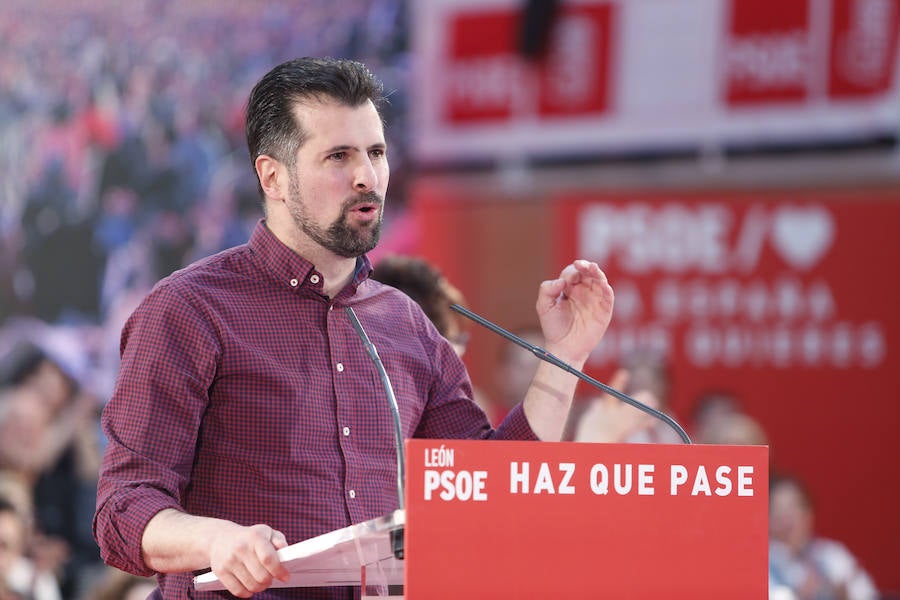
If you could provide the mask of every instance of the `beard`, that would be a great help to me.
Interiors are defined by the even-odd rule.
[[[346,258],[356,258],[372,250],[379,241],[383,216],[384,199],[376,192],[372,191],[349,198],[343,203],[339,217],[330,225],[324,229],[313,221],[306,210],[297,179],[291,176],[289,211],[296,226],[312,240],[322,247],[339,256]],[[380,212],[377,220],[355,225],[351,223],[348,217],[351,210],[362,203],[377,205]]]

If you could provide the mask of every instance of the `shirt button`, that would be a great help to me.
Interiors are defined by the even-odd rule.
[[[317,274],[313,274],[310,278],[310,282],[314,284],[316,284],[319,282],[320,278]]]
[[[344,367],[342,363],[337,363],[336,368],[338,372],[342,372],[344,371]]]
[[[344,436],[349,436],[350,434],[350,428],[348,427],[343,427],[343,429],[342,431]]]
[[[289,282],[292,287],[296,287],[299,283],[298,279],[294,278]]]
[[[349,496],[352,500],[353,499],[356,497],[356,493],[355,490],[350,490],[349,492]]]

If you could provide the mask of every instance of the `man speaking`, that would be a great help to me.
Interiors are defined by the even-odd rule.
[[[277,557],[278,548],[388,513],[397,508],[395,448],[392,419],[379,377],[344,308],[351,307],[380,353],[396,396],[405,437],[559,440],[578,379],[542,362],[524,399],[495,430],[473,400],[469,378],[458,355],[413,301],[398,291],[369,279],[371,268],[366,255],[378,242],[389,176],[388,155],[379,107],[383,100],[381,83],[362,65],[353,61],[305,58],[282,63],[264,76],[250,93],[245,132],[265,211],[248,243],[203,259],[160,281],[130,317],[122,333],[120,374],[101,423],[109,441],[101,469],[94,529],[105,562],[133,574],[157,575],[159,586],[152,598],[219,598],[223,593],[192,590],[193,571],[210,568],[233,595],[244,598],[352,598],[359,588],[269,588],[273,581],[289,576]],[[607,329],[613,306],[613,292],[597,264],[577,260],[539,287],[536,307],[548,351],[579,369]]]

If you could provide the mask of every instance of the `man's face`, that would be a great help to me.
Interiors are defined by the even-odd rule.
[[[378,242],[389,175],[386,147],[381,119],[370,101],[358,107],[348,107],[331,100],[305,102],[297,105],[293,113],[309,136],[298,152],[295,168],[289,171],[290,183],[287,206],[302,242],[311,242],[341,257],[356,257],[371,250]]]

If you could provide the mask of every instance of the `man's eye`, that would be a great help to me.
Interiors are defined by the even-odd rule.
[[[344,152],[337,152],[330,155],[329,154],[329,159],[334,160],[338,160],[338,161],[342,160],[346,157],[346,153]]]
[[[374,157],[378,157],[379,158],[384,156],[385,154],[385,150],[383,149],[374,149],[370,151],[370,155]]]

